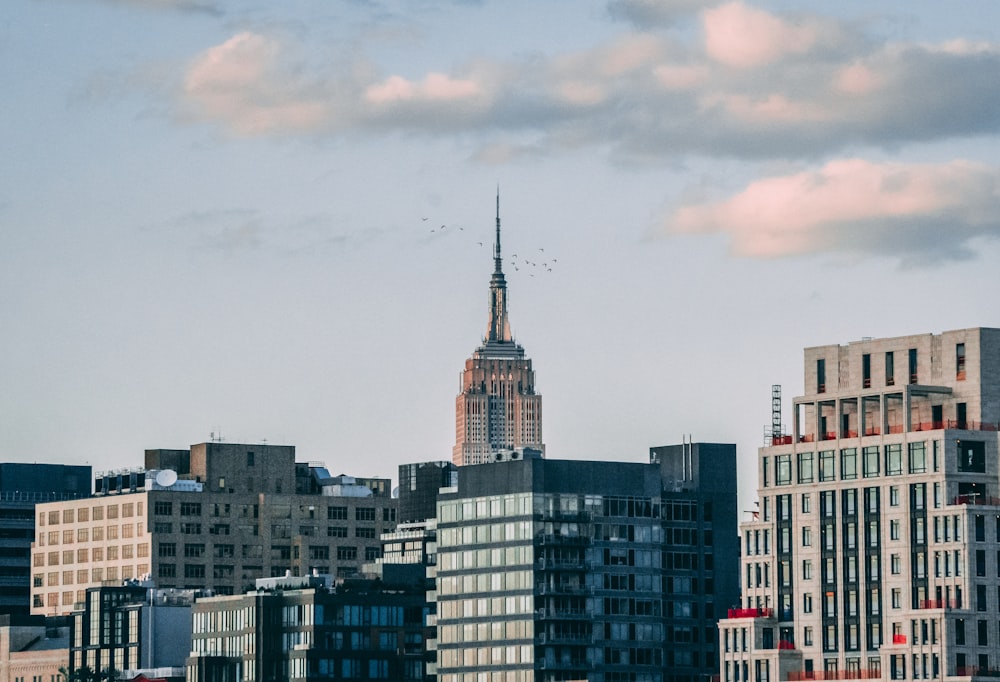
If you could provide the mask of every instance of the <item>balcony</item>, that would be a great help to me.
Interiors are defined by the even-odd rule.
[[[773,609],[769,608],[739,608],[735,609],[727,609],[727,618],[731,619],[742,618],[773,617]]]
[[[976,676],[981,677],[1000,677],[1000,669],[982,668],[975,666],[956,667],[956,676],[963,677],[967,676],[970,677]]]
[[[787,679],[791,682],[796,682],[814,680],[843,680],[866,679],[883,679],[881,671],[861,670],[844,670],[842,671],[790,671]]]
[[[1000,506],[1000,498],[978,494],[959,495],[951,500],[951,505],[970,505],[993,506]]]
[[[918,609],[962,609],[961,600],[943,600],[935,599],[933,600],[923,600],[918,603]],[[905,635],[903,639],[905,644]],[[894,641],[895,639],[896,635],[894,635]]]
[[[536,611],[536,616],[541,620],[577,620],[590,619],[592,614],[585,609],[561,608],[557,607],[541,608]]]

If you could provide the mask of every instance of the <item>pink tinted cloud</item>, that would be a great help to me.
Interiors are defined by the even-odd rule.
[[[908,230],[907,224],[935,227],[967,238],[976,235],[1000,236],[997,217],[1000,206],[1000,172],[994,168],[959,160],[941,164],[875,163],[860,159],[834,160],[818,170],[757,180],[726,200],[680,206],[668,220],[667,230],[674,233],[728,233],[734,253],[752,257],[771,257],[827,251],[864,251],[866,244],[896,243],[901,251],[925,248],[926,244],[908,243],[908,238],[926,240],[926,231]]]
[[[702,19],[706,53],[713,59],[728,66],[743,69],[758,67],[771,63],[786,55],[807,53],[818,41],[818,31],[815,26],[794,24],[761,10],[749,7],[740,2],[731,2],[703,12]]]
[[[399,76],[392,76],[380,83],[369,86],[365,92],[365,99],[372,104],[383,104],[395,102],[424,101],[449,101],[474,98],[482,94],[482,89],[476,82],[466,79],[455,79],[445,74],[431,72],[422,81],[411,81]]]
[[[309,88],[282,71],[281,64],[283,58],[281,46],[278,42],[255,33],[243,32],[199,55],[188,68],[183,86],[184,95],[200,117],[226,121],[231,130],[239,134],[251,135],[288,130],[306,130],[318,128],[328,116],[328,111],[322,102],[307,94]]]

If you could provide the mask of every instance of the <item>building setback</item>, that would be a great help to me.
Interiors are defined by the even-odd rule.
[[[534,457],[460,469],[457,488],[443,490],[439,499],[437,575],[438,675],[441,682],[502,679],[506,682],[585,680],[592,682],[693,682],[718,672],[716,612],[738,598],[738,560],[730,539],[736,532],[736,484],[734,445],[687,444],[651,449],[651,464],[552,460]]]
[[[267,682],[273,680],[379,679],[384,680],[429,680],[424,642],[429,634],[426,624],[424,584],[422,579],[415,584],[394,585],[387,582],[350,579],[331,589],[329,576],[259,580],[257,590],[243,595],[199,599],[194,608],[192,650],[187,662],[187,682]]]
[[[252,588],[256,578],[310,573],[312,569],[346,578],[359,572],[364,564],[380,557],[380,534],[396,527],[397,501],[390,496],[390,479],[365,479],[331,475],[322,467],[294,462],[294,446],[211,443],[196,444],[189,450],[151,450],[146,452],[146,470],[99,476],[94,498],[37,505],[35,541],[32,546],[32,613],[45,616],[67,614],[84,599],[85,590],[108,581],[117,582],[149,576],[162,588],[212,589],[216,594],[233,594]]]
[[[453,448],[452,460],[457,465],[478,464],[509,456],[513,451],[526,448],[544,453],[542,438],[542,399],[535,391],[534,372],[522,346],[514,341],[508,318],[506,280],[503,272],[500,239],[499,195],[498,194],[494,254],[494,271],[491,278],[488,328],[482,344],[466,362],[461,378],[460,392],[456,399],[456,442]]]
[[[743,584],[742,604],[720,623],[724,682],[817,679],[956,679],[1000,675],[1000,466],[997,431],[1000,426],[1000,329],[973,328],[942,333],[860,341],[805,349],[805,396],[795,398],[791,434],[776,433],[771,444],[758,452],[759,514],[741,525]]]

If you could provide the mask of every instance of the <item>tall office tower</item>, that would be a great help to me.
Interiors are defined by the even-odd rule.
[[[543,452],[541,396],[535,393],[535,380],[530,359],[526,357],[523,347],[514,341],[508,319],[506,282],[502,268],[499,204],[498,194],[494,254],[494,271],[490,281],[489,324],[483,342],[466,361],[456,402],[456,443],[453,449],[453,462],[457,465],[477,464],[517,456],[514,451],[527,448]]]
[[[738,558],[726,536],[736,536],[735,446],[694,446],[652,449],[650,464],[614,462],[547,460],[535,457],[462,468],[456,489],[443,490],[439,496],[437,562],[438,679],[443,682],[483,679],[522,682],[585,680],[592,682],[699,682],[718,672],[716,612],[738,598]]]
[[[805,396],[795,398],[791,434],[774,433],[772,444],[759,450],[759,511],[742,525],[743,603],[720,622],[724,682],[745,682],[814,679],[967,679],[1000,671],[1000,580],[1000,465],[997,430],[1000,422],[1000,329],[977,328],[805,349]]]
[[[39,503],[84,498],[90,495],[91,466],[80,465],[14,463],[0,463],[0,557],[0,614],[12,615],[14,624],[30,613],[32,576],[31,571],[31,545],[35,535],[35,505]]]

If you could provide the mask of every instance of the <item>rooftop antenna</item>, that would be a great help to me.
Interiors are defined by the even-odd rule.
[[[499,185],[497,185],[496,206],[496,236],[494,253],[495,267],[496,272],[500,272],[502,267],[501,247],[500,236],[500,228],[501,224],[500,219],[500,196]]]

